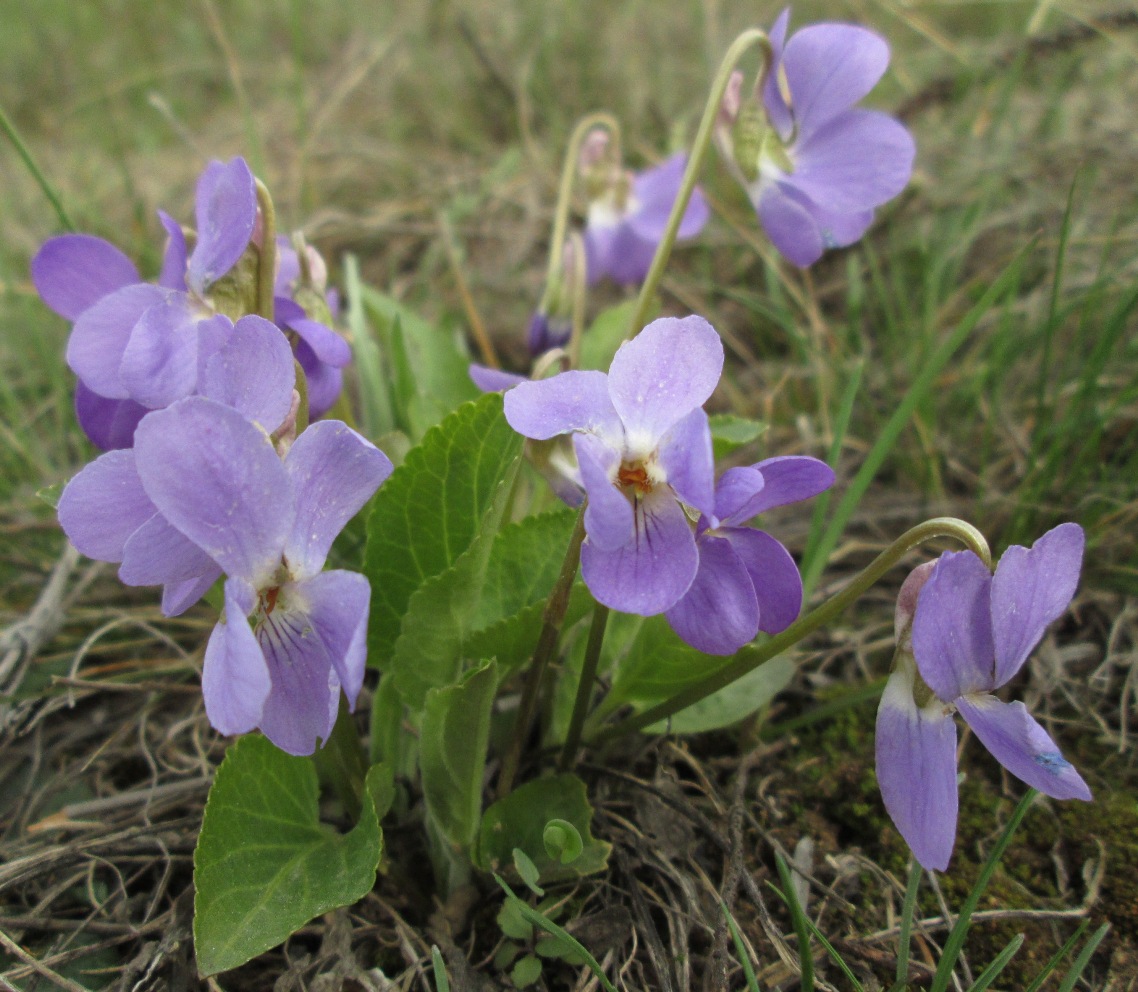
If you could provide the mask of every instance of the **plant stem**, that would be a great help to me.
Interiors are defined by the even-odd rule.
[[[583,507],[577,518],[557,581],[547,601],[543,616],[543,625],[534,652],[520,702],[510,747],[504,756],[497,787],[498,798],[504,798],[511,791],[520,761],[523,748],[532,723],[539,690],[546,667],[556,648],[580,559],[580,548],[585,536]]]
[[[13,123],[8,117],[2,107],[0,107],[0,127],[10,140],[29,171],[53,207],[61,224],[67,231],[74,232],[76,228],[66,212],[58,195],[41,170]]]
[[[904,988],[908,980],[908,970],[911,945],[911,932],[918,891],[923,872],[921,865],[914,858],[911,863],[907,887],[901,914],[896,976],[898,987]]]
[[[658,246],[648,273],[642,286],[630,323],[628,337],[634,337],[642,327],[666,265],[709,146],[717,116],[732,73],[743,54],[756,44],[762,46],[764,62],[763,74],[767,71],[772,57],[770,41],[763,29],[751,28],[739,35],[729,48],[721,63],[704,110],[675,202],[662,238]]]
[[[571,333],[567,350],[570,369],[578,369],[580,364],[580,347],[584,329],[587,292],[587,278],[584,242],[580,232],[574,232],[570,237],[573,254],[572,281]]]
[[[665,719],[727,686],[785,650],[837,617],[915,547],[935,538],[949,537],[959,541],[981,558],[987,568],[991,569],[991,554],[985,538],[974,526],[955,518],[943,517],[930,520],[911,528],[880,553],[864,571],[833,597],[757,648],[739,653],[733,661],[701,682],[691,686],[650,709],[626,719],[592,737],[587,743],[596,744],[635,731]]]
[[[270,193],[264,183],[259,179],[255,179],[257,200],[260,208],[262,220],[262,241],[258,258],[257,277],[257,314],[267,320],[274,321],[274,287],[276,275],[276,257],[277,253],[275,209]]]
[[[568,732],[559,761],[559,770],[563,772],[568,771],[575,761],[598,667],[609,614],[609,608],[598,602],[595,607],[589,633],[573,711]]]

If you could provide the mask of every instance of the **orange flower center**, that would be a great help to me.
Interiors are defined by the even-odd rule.
[[[623,487],[633,487],[642,494],[646,494],[652,491],[653,485],[643,464],[635,463],[633,464],[622,464],[617,476],[619,484]]]

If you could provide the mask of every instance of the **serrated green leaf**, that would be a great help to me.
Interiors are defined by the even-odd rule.
[[[768,425],[762,422],[729,414],[713,414],[708,418],[712,437],[714,458],[718,461],[744,445],[753,441],[767,430]]]
[[[482,784],[489,740],[491,708],[497,686],[496,664],[488,662],[471,672],[460,683],[427,693],[420,739],[420,758],[423,792],[429,815],[443,836],[456,851],[467,851],[476,839],[481,817]]]
[[[547,883],[604,870],[612,846],[594,838],[591,833],[592,809],[588,801],[584,783],[574,775],[563,774],[526,783],[488,808],[482,818],[475,858],[476,865],[487,871],[500,871],[512,864],[514,847],[522,849],[539,869],[541,882]],[[576,829],[582,841],[582,852],[572,865],[563,865],[546,851],[544,840],[545,827],[553,819],[565,820]]]
[[[478,534],[453,567],[428,580],[412,595],[403,618],[390,669],[402,698],[415,713],[421,710],[428,690],[453,684],[460,677],[468,654],[463,647],[472,630],[474,615],[481,599],[492,547],[508,503],[520,463],[520,457],[509,467],[482,519]]]
[[[360,822],[347,835],[319,821],[317,774],[312,759],[287,755],[260,735],[246,735],[230,747],[210,789],[194,859],[195,910],[194,939],[197,966],[202,975],[210,975],[236,967],[280,943],[315,916],[361,899],[372,887],[383,845],[373,791],[381,785],[370,771]]]
[[[382,487],[372,503],[364,568],[372,589],[369,635],[369,665],[382,666],[390,660],[410,598],[425,581],[451,567],[471,544],[505,470],[521,449],[522,440],[504,420],[501,395],[490,393],[454,412],[424,437]]]

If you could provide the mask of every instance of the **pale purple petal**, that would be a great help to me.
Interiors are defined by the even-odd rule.
[[[900,667],[890,677],[882,696],[876,722],[876,773],[886,810],[919,863],[926,869],[946,870],[951,856],[958,813],[956,753],[956,733],[953,720],[935,700],[929,706],[918,708],[913,697],[913,680],[910,672]]]
[[[101,299],[126,286],[142,282],[133,262],[115,246],[100,238],[83,234],[68,234],[51,238],[43,244],[31,261],[31,276],[37,291],[45,303],[58,314],[73,321]]]
[[[271,433],[281,424],[289,412],[296,375],[292,351],[285,336],[276,325],[259,316],[249,315],[237,320],[225,345],[207,361],[199,388],[202,395],[236,409]]]
[[[218,313],[197,321],[195,330],[197,335],[197,377],[199,385],[209,363],[228,343],[233,331],[234,324],[226,315]]]
[[[614,258],[614,247],[623,225],[622,221],[602,223],[591,219],[583,231],[583,237],[585,252],[586,280],[590,287],[609,274]],[[638,271],[642,267],[645,274],[651,258],[645,266],[642,259],[642,249],[635,260]],[[639,281],[634,277],[630,282]]]
[[[122,381],[120,371],[124,351],[135,326],[148,310],[166,299],[169,291],[147,284],[137,284],[124,287],[103,298],[84,311],[75,324],[67,346],[67,364],[92,391],[108,399],[129,399],[130,395]]]
[[[683,597],[666,612],[666,617],[675,632],[692,647],[709,654],[730,655],[755,638],[759,628],[759,607],[748,571],[728,541],[708,534],[697,541],[699,565],[696,577]]]
[[[956,703],[960,713],[983,744],[1006,769],[1026,784],[1055,799],[1080,799],[1088,801],[1092,798],[1089,788],[1073,766],[1063,758],[1056,744],[1039,723],[1033,719],[1021,702],[1005,703],[988,694],[974,694],[958,699]]]
[[[196,193],[197,242],[187,264],[187,283],[200,296],[208,286],[226,274],[237,263],[253,235],[257,212],[257,203],[254,177],[243,159],[238,157],[227,163],[213,161],[205,169],[199,181]]]
[[[370,584],[364,576],[353,572],[334,570],[320,573],[283,590],[281,594],[295,597],[297,608],[307,616],[311,625],[312,635],[321,641],[347,698],[350,708],[354,708],[363,680],[367,651],[367,628],[370,600]]]
[[[235,410],[203,397],[190,397],[145,418],[135,433],[135,451],[139,475],[146,491],[160,512],[177,528],[212,557],[231,576],[239,576],[261,589],[279,567],[284,543],[292,529],[295,507],[291,481],[266,434]]]
[[[757,503],[760,494],[766,483],[763,474],[754,467],[733,467],[725,471],[716,484],[715,488],[714,515],[721,524],[744,522],[759,511],[742,515],[752,503]]]
[[[714,460],[711,436],[707,414],[698,407],[672,428],[661,441],[658,450],[658,461],[666,476],[667,482],[682,502],[710,516],[715,506]]]
[[[797,619],[801,610],[803,593],[801,579],[796,563],[785,547],[772,536],[761,530],[741,527],[721,530],[747,569],[754,587],[759,609],[759,630],[772,634],[782,631]]]
[[[971,552],[946,552],[941,556],[919,595],[912,633],[913,649],[920,675],[940,700],[948,703],[969,692],[990,690],[994,685],[994,656],[990,612],[991,575],[977,556]]]
[[[848,246],[860,240],[874,219],[875,211],[871,209],[847,213],[827,210],[812,204],[810,211],[815,223],[819,229],[826,248],[839,248]]]
[[[271,688],[270,677],[263,654],[245,618],[252,608],[250,600],[253,590],[238,579],[229,579],[225,586],[226,614],[213,630],[206,649],[202,675],[202,687],[207,716],[212,726],[222,734],[230,735],[248,732],[259,725],[264,705]]]
[[[162,408],[192,393],[196,388],[198,377],[198,346],[197,319],[186,294],[170,293],[165,301],[147,309],[135,326],[123,352],[120,370],[121,381],[132,399],[154,409]]]
[[[138,586],[182,583],[208,574],[217,577],[218,569],[212,558],[175,528],[159,513],[155,513],[150,519],[135,531],[125,543],[119,577],[124,584]]]
[[[155,507],[145,492],[136,469],[134,452],[130,449],[107,452],[83,468],[64,488],[58,504],[58,514],[61,526],[72,544],[86,556],[100,561],[118,562],[122,560],[124,546],[132,534],[156,513]]]
[[[480,390],[488,393],[508,390],[521,383],[529,381],[528,377],[473,363],[468,368],[469,377]]]
[[[594,248],[590,244],[590,239],[586,237],[586,269],[591,285],[603,276],[607,276],[618,285],[627,286],[642,282],[650,268],[658,243],[656,239],[641,236],[631,222],[631,218],[627,218],[611,229],[605,248],[605,255],[602,262]]]
[[[301,274],[299,255],[286,236],[278,235],[276,239],[277,251],[277,269],[274,284],[274,291],[277,297],[288,297],[292,291]]]
[[[614,610],[647,616],[663,612],[675,604],[687,591],[695,577],[699,561],[691,525],[681,507],[670,494],[659,490],[639,500],[635,516],[635,533],[626,545],[616,550],[603,550],[587,539],[581,548],[581,568],[584,581],[596,599]]]
[[[586,532],[593,546],[602,550],[616,550],[627,544],[633,533],[634,515],[632,504],[614,481],[620,462],[620,454],[593,435],[577,434],[572,438],[582,482],[588,498],[585,513]]]
[[[343,373],[340,368],[320,362],[306,343],[302,340],[296,343],[296,358],[305,374],[310,418],[314,419],[321,416],[334,406],[341,393],[343,384]]]
[[[393,470],[392,463],[384,453],[340,421],[324,421],[310,425],[293,443],[284,462],[296,503],[296,516],[283,550],[295,576],[309,576],[321,570],[333,541],[347,523],[364,505]]]
[[[813,264],[821,257],[825,247],[822,233],[809,208],[808,202],[783,180],[777,180],[761,187],[755,204],[761,224],[770,240],[782,255],[792,263],[803,268]]]
[[[542,441],[572,431],[586,431],[619,440],[623,435],[623,428],[609,395],[608,377],[599,371],[569,371],[544,380],[522,382],[504,395],[504,410],[507,421],[514,430],[526,437]]]
[[[647,325],[636,337],[620,346],[610,366],[608,387],[612,402],[624,425],[627,451],[634,457],[647,457],[669,430],[709,398],[718,383],[723,363],[723,347],[718,334],[708,322],[698,315],[684,318],[660,318]]]
[[[1001,686],[1015,675],[1051,623],[1066,611],[1077,587],[1085,543],[1082,528],[1073,523],[1065,523],[1051,530],[1038,539],[1030,550],[1021,546],[1011,546],[1001,557],[992,582],[991,612],[996,664],[995,687]]]
[[[290,321],[287,325],[309,346],[320,361],[338,368],[346,367],[351,361],[351,350],[348,342],[333,329],[318,321],[304,318]]]
[[[212,571],[182,582],[167,584],[163,589],[161,604],[162,614],[167,617],[176,617],[199,601],[212,586],[222,575],[221,569],[215,566]]]
[[[911,135],[898,121],[878,111],[856,109],[848,111],[798,142],[794,148],[795,172],[782,181],[793,186],[823,210],[841,213],[860,213],[887,202],[903,190],[910,178],[915,154],[915,146]]]
[[[801,139],[855,104],[871,91],[889,66],[889,48],[884,40],[864,27],[833,23],[822,23],[801,29],[792,36],[783,49],[782,62],[791,96],[791,108]]]
[[[134,431],[139,421],[150,411],[145,407],[131,400],[109,399],[94,392],[79,379],[76,386],[74,405],[78,422],[91,441],[103,451],[132,447]]]
[[[313,634],[310,618],[287,601],[290,590],[287,586],[282,588],[276,609],[259,624],[256,637],[268,666],[272,686],[261,715],[260,729],[276,745],[292,755],[309,755],[316,750],[318,740],[327,742],[337,715],[340,684],[323,641]]]
[[[187,242],[181,225],[173,218],[159,209],[158,214],[161,223],[167,234],[167,239],[161,271],[158,280],[158,285],[170,289],[182,292],[186,291]]]
[[[808,456],[780,456],[762,461],[752,466],[763,477],[763,485],[750,500],[739,504],[728,512],[720,513],[720,509],[727,510],[727,505],[722,503],[717,491],[716,514],[726,524],[740,524],[769,509],[809,499],[830,488],[835,478],[832,469],[822,461]]]
[[[771,69],[765,82],[763,94],[763,103],[771,123],[782,138],[788,139],[793,129],[793,117],[784,97],[782,88],[785,82],[785,71],[782,65],[782,59],[790,14],[789,6],[782,11],[772,26],[768,34],[772,47],[772,58]]]
[[[628,215],[627,222],[639,237],[651,242],[653,252],[663,237],[671,211],[674,205],[688,160],[687,154],[681,152],[670,157],[660,164],[634,176],[632,190],[636,209]],[[690,238],[698,235],[710,216],[710,209],[701,191],[697,187],[690,198],[677,233],[678,238]]]

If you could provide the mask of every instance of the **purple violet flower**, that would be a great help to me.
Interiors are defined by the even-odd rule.
[[[772,243],[791,262],[803,268],[816,262],[826,248],[848,246],[861,238],[873,219],[874,209],[899,194],[908,182],[916,150],[911,136],[899,122],[883,113],[853,106],[873,89],[889,65],[887,42],[863,27],[827,22],[802,28],[786,41],[789,7],[778,18],[769,33],[774,56],[761,93],[742,100],[742,75],[736,72],[725,95],[715,137],[729,167],[744,186]]]
[[[700,565],[692,521],[714,512],[714,475],[709,421],[701,407],[718,384],[724,353],[718,334],[701,316],[657,319],[617,351],[607,374],[595,371],[569,371],[544,380],[522,382],[505,393],[505,416],[512,427],[526,437],[540,441],[571,433],[581,481],[588,498],[585,514],[586,539],[581,550],[582,577],[597,600],[615,610],[649,616],[668,610],[688,590]]]
[[[802,583],[796,564],[786,548],[767,532],[743,525],[753,517],[769,509],[813,497],[833,485],[834,473],[825,463],[811,457],[789,456],[767,459],[752,466],[728,469],[716,484],[714,517],[702,516],[696,533],[700,567],[687,593],[666,612],[666,618],[678,635],[695,649],[711,654],[732,654],[763,631],[769,634],[781,632],[797,618],[802,605]]]
[[[906,580],[897,604],[898,661],[883,693],[877,717],[876,771],[886,809],[919,863],[927,869],[945,870],[951,855],[958,811],[955,712],[959,712],[982,743],[1007,770],[1030,786],[1054,798],[1091,800],[1090,790],[1041,725],[1032,718],[1021,702],[1004,703],[993,694],[1018,672],[1050,624],[1066,610],[1077,586],[1084,548],[1083,530],[1071,522],[1047,532],[1029,549],[1014,545],[1003,554],[993,576],[973,552],[945,553],[937,561],[920,567]]]

